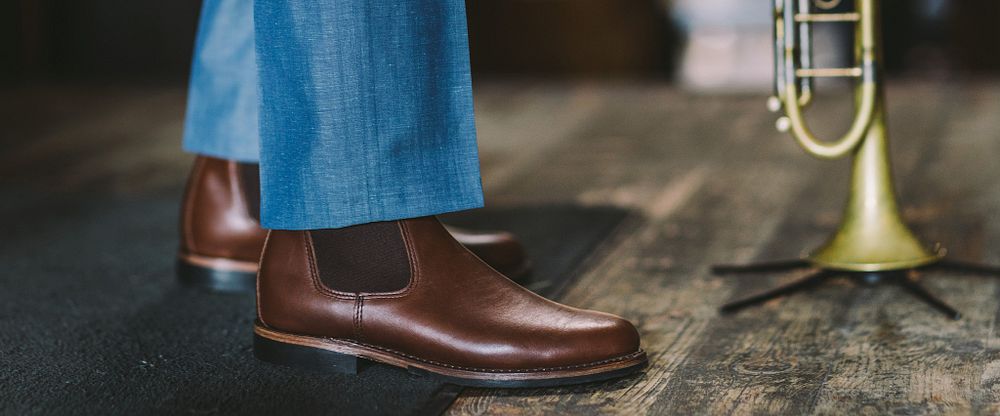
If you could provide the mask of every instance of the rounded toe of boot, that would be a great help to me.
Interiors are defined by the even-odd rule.
[[[636,327],[629,321],[613,315],[608,315],[604,324],[601,328],[600,333],[595,335],[606,341],[602,344],[604,349],[602,352],[607,357],[616,357],[628,355],[636,353],[641,350],[639,333]]]
[[[576,328],[566,331],[562,340],[563,348],[554,348],[555,351],[564,351],[567,355],[557,360],[567,365],[590,365],[601,362],[618,360],[642,354],[639,332],[632,323],[620,317],[605,313],[593,311],[581,311],[587,318],[578,320],[579,323]]]

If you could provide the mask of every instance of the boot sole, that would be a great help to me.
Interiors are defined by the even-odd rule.
[[[252,292],[256,290],[257,264],[221,258],[212,258],[200,256],[183,254],[178,257],[176,265],[177,276],[180,282],[188,286],[196,287],[217,292],[235,293]]]
[[[370,361],[402,368],[413,374],[434,378],[444,382],[464,386],[494,388],[530,388],[560,386],[595,382],[624,377],[642,371],[648,364],[646,354],[641,350],[628,355],[590,364],[556,368],[508,371],[464,368],[420,359],[397,352],[349,341],[287,334],[266,328],[257,320],[254,327],[254,354],[260,360],[274,364],[311,370],[351,374],[357,374],[363,363]]]

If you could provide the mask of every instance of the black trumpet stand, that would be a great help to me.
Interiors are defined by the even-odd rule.
[[[941,260],[926,266],[909,269],[875,272],[856,272],[817,268],[811,263],[805,260],[791,260],[745,265],[720,265],[712,268],[712,274],[720,275],[779,273],[810,269],[815,271],[798,280],[748,297],[727,303],[720,308],[722,314],[731,314],[752,306],[759,305],[771,300],[791,295],[817,286],[831,279],[846,278],[855,283],[869,285],[887,283],[899,285],[914,296],[951,319],[957,320],[961,318],[961,313],[930,292],[919,283],[920,276],[925,273],[940,272],[982,276],[1000,278],[1000,267],[948,260]]]

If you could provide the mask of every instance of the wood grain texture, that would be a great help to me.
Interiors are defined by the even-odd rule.
[[[849,161],[814,161],[773,128],[773,116],[764,110],[763,96],[696,96],[659,84],[493,84],[477,85],[476,106],[484,180],[490,206],[527,207],[539,204],[608,205],[630,209],[636,214],[562,298],[568,304],[621,314],[638,325],[652,366],[641,376],[607,383],[559,389],[504,391],[467,389],[448,411],[454,415],[825,414],[1000,414],[999,282],[973,277],[927,273],[922,283],[965,313],[964,321],[948,321],[894,285],[860,286],[841,280],[731,316],[719,316],[715,309],[726,301],[796,279],[794,274],[716,278],[708,272],[711,264],[795,257],[820,243],[837,224],[846,192]],[[0,212],[16,212],[44,200],[39,195],[95,189],[125,194],[157,187],[172,189],[186,174],[191,159],[178,150],[184,94],[180,89],[36,89],[0,92],[0,110],[29,116],[12,119],[0,135],[0,179],[15,197],[0,199]],[[927,242],[942,242],[956,258],[1000,263],[1000,94],[999,83],[951,84],[902,81],[889,86],[889,119],[898,187],[906,217]],[[817,131],[829,135],[842,131],[848,112],[822,99],[811,113]],[[62,123],[53,125],[30,114],[57,114]],[[816,115],[831,110],[831,119]]]
[[[491,199],[507,204],[569,201],[627,207],[643,215],[562,298],[567,304],[620,314],[637,323],[652,365],[642,376],[596,385],[528,391],[466,390],[448,412],[454,415],[506,414],[519,415],[570,414],[986,414],[1000,412],[1000,342],[995,335],[998,283],[988,279],[933,273],[922,276],[924,285],[959,308],[967,318],[952,323],[893,285],[860,286],[845,279],[732,316],[719,316],[715,310],[724,301],[795,279],[795,274],[719,278],[708,274],[713,263],[795,257],[820,243],[837,224],[846,190],[849,161],[821,162],[802,154],[789,139],[773,131],[773,117],[763,109],[760,97],[694,97],[665,87],[643,85],[596,89],[583,110],[570,105],[560,112],[592,115],[562,126],[572,134],[531,156],[535,161],[493,183]],[[892,86],[889,91],[893,159],[907,218],[928,242],[943,242],[955,258],[1000,261],[1000,194],[995,157],[1000,151],[1000,85],[984,83],[958,86],[909,82]],[[835,119],[812,117],[819,131],[835,133],[847,116],[834,105],[821,103],[812,114],[830,110]],[[511,130],[481,128],[481,141],[498,140]],[[492,112],[483,105],[479,114]]]

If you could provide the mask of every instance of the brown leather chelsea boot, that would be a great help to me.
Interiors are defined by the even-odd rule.
[[[178,277],[185,283],[222,291],[250,291],[254,289],[259,259],[266,235],[259,222],[259,182],[256,165],[199,156],[195,160],[184,194],[180,219],[180,245],[177,264]]]
[[[258,165],[200,156],[195,161],[183,198],[180,222],[180,247],[177,264],[178,275],[182,282],[221,291],[253,291],[255,284],[258,263],[266,234],[259,221],[260,186]],[[476,231],[449,227],[449,231],[464,245],[494,268],[515,280],[528,276],[530,265],[522,245],[512,234],[500,231]]]
[[[541,387],[589,382],[624,376],[640,371],[648,363],[636,330],[627,320],[605,313],[576,309],[543,298],[508,280],[466,249],[433,216],[399,221],[373,223],[333,230],[303,231],[271,231],[262,256],[257,295],[258,318],[255,324],[254,354],[261,360],[285,365],[342,372],[356,372],[360,361],[368,360],[396,366],[461,385],[488,387]]]

